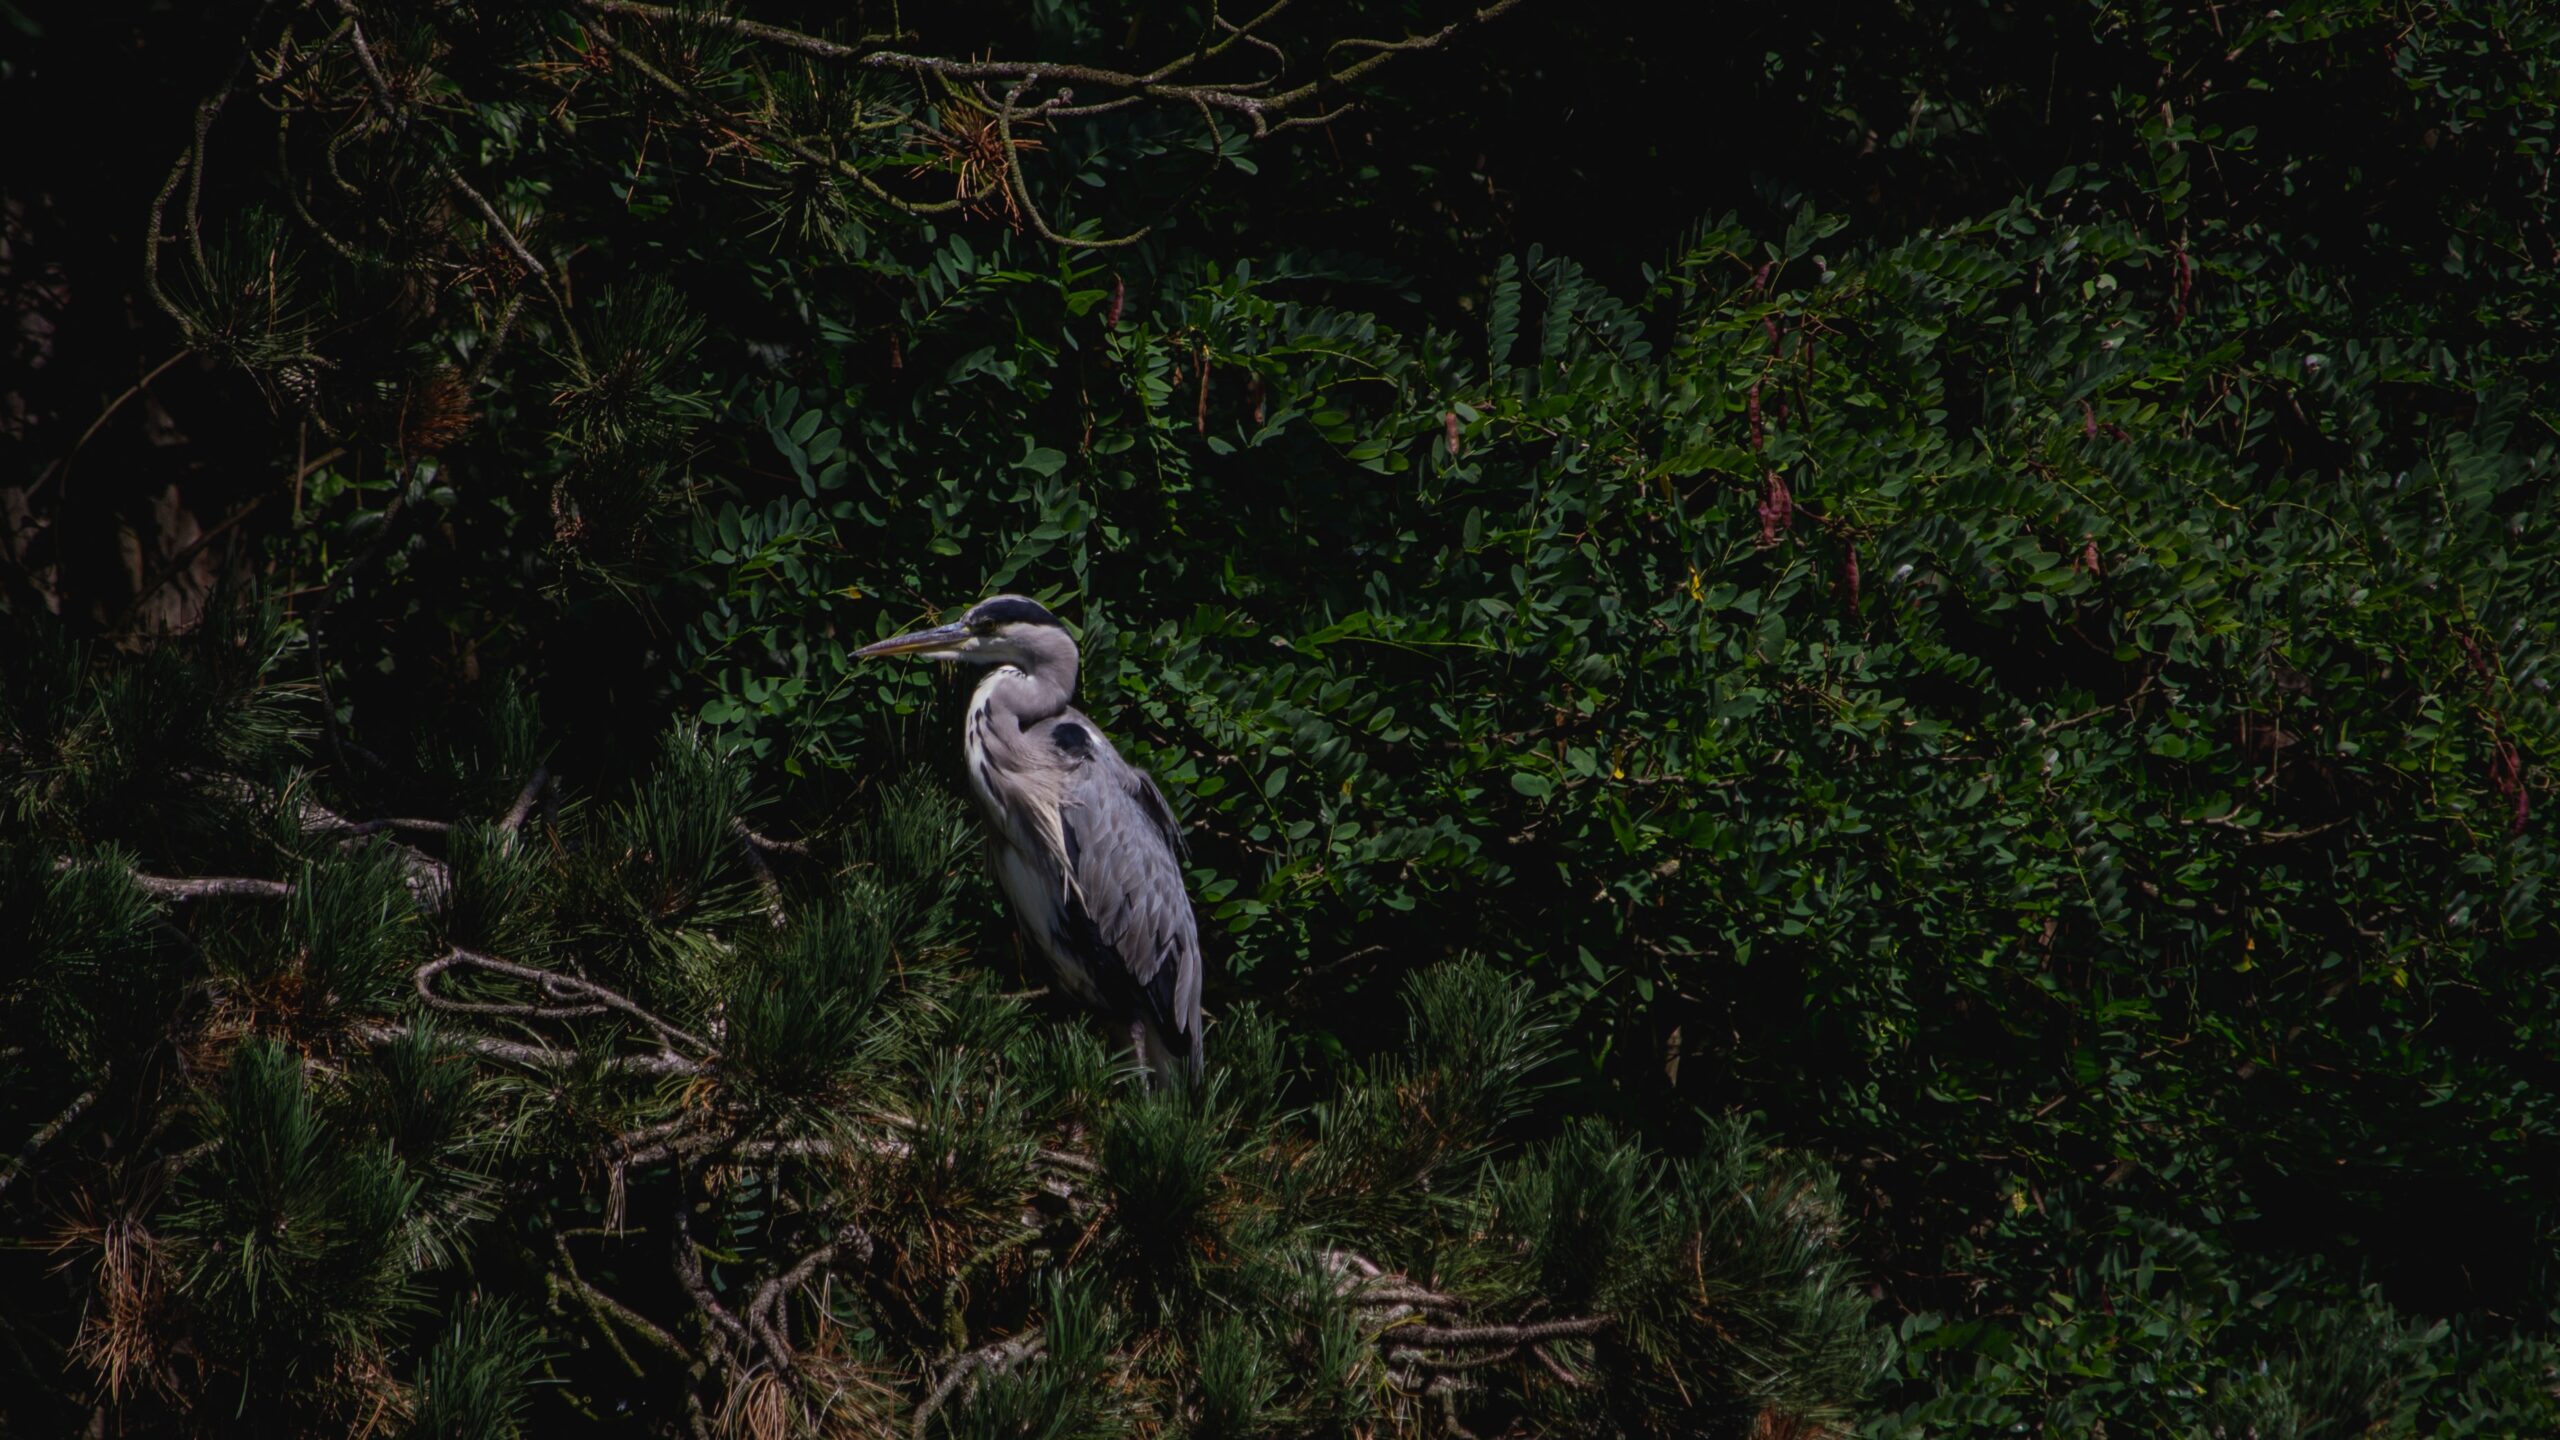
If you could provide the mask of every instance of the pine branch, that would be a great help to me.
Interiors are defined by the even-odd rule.
[[[747,1308],[746,1322],[765,1344],[776,1367],[788,1371],[795,1367],[796,1353],[788,1338],[787,1316],[782,1313],[785,1301],[840,1255],[851,1251],[867,1264],[876,1248],[869,1232],[858,1225],[841,1226],[834,1238],[799,1258],[786,1270],[761,1286]]]
[[[1442,1348],[1465,1349],[1499,1346],[1509,1352],[1545,1340],[1564,1338],[1586,1338],[1605,1330],[1611,1322],[1606,1316],[1587,1317],[1513,1325],[1438,1326],[1420,1325],[1398,1331],[1400,1337],[1417,1345]]]
[[[703,1270],[701,1253],[691,1231],[692,1200],[689,1177],[680,1173],[673,1209],[674,1231],[672,1249],[673,1273],[700,1317],[741,1348],[749,1348],[747,1326],[728,1310],[712,1291]]]
[[[490,231],[529,278],[542,287],[562,321],[562,335],[574,355],[582,350],[575,327],[567,323],[570,310],[550,271],[482,193],[442,155],[429,154],[428,168],[478,213]],[[345,16],[348,41],[368,85],[394,132],[405,134],[410,122],[409,110],[395,97],[364,33],[360,11],[352,0],[334,0],[337,9]]]
[[[248,877],[209,877],[175,878],[136,873],[133,878],[143,890],[156,897],[173,901],[226,898],[289,899],[295,892],[295,887],[287,882]]]
[[[579,1052],[466,1033],[447,1035],[446,1042],[468,1053],[538,1071],[561,1071],[586,1062],[591,1058]],[[605,1070],[653,1077],[694,1076],[703,1073],[704,1067],[691,1059],[669,1052],[606,1057],[601,1063]],[[376,1047],[394,1044],[409,1035],[409,1027],[397,1024],[364,1024],[350,1032],[359,1042]]]
[[[649,24],[714,30],[865,70],[931,77],[969,86],[993,120],[1002,174],[996,177],[1009,217],[1028,223],[1043,240],[1068,249],[1091,250],[1131,246],[1152,232],[1152,225],[1104,239],[1063,234],[1054,227],[1031,195],[1014,130],[1020,123],[1096,117],[1147,104],[1196,110],[1218,139],[1215,112],[1242,117],[1258,139],[1288,129],[1325,125],[1348,110],[1348,102],[1304,112],[1307,103],[1349,85],[1401,55],[1437,48],[1461,32],[1499,17],[1522,0],[1498,0],[1434,30],[1391,39],[1345,36],[1325,45],[1322,75],[1290,89],[1273,91],[1288,55],[1265,31],[1293,2],[1278,0],[1242,23],[1213,14],[1217,36],[1145,71],[1045,60],[958,59],[838,42],[765,22],[625,0],[576,0],[580,8],[597,17],[617,17]],[[600,28],[597,35],[616,60],[726,134],[758,133],[802,161],[851,181],[876,200],[909,215],[926,216],[961,209],[976,198],[964,193],[943,201],[914,201],[887,191],[864,168],[821,151],[808,140],[760,119],[723,110]],[[1199,82],[1181,78],[1243,46],[1271,61],[1275,74]],[[924,116],[910,111],[896,121],[952,145]],[[1077,100],[1076,86],[1115,92],[1105,98]],[[1335,68],[1332,58],[1343,51],[1365,52],[1361,58]],[[1006,86],[999,100],[990,87]]]
[[[511,835],[520,830],[552,779],[546,765],[537,765],[498,827],[503,831]]]
[[[731,829],[744,843],[744,853],[755,873],[760,891],[764,897],[766,913],[775,929],[787,926],[788,918],[779,881],[765,851],[781,847],[750,830],[742,819],[732,818]]]
[[[511,962],[458,947],[416,969],[412,978],[418,994],[430,1007],[451,1013],[504,1015],[531,1018],[573,1018],[611,1011],[627,1015],[651,1029],[671,1049],[678,1044],[707,1055],[714,1049],[709,1043],[666,1021],[608,987],[582,977]],[[549,996],[566,1000],[584,996],[585,1002],[561,1006],[456,1001],[437,992],[434,979],[454,968],[474,969],[532,983]]]
[[[0,1193],[5,1193],[32,1165],[36,1157],[95,1103],[99,1092],[94,1086],[77,1095],[65,1108],[30,1137],[5,1169],[0,1169]]]
[[[932,1417],[971,1376],[986,1373],[1004,1373],[1039,1355],[1043,1345],[1043,1332],[1036,1328],[1010,1338],[969,1352],[959,1357],[914,1412],[912,1434],[921,1440]]]
[[[339,814],[295,784],[272,800],[277,806],[289,806],[293,817],[305,834],[352,841],[387,832],[407,831],[439,835],[450,834],[451,823],[429,819],[397,818],[357,821]],[[439,914],[452,892],[451,870],[443,862],[403,842],[395,846],[408,873],[406,885],[424,913]],[[236,802],[255,806],[270,802],[257,786],[237,776],[179,771],[174,778],[202,784]],[[279,896],[292,893],[289,887],[272,893]]]

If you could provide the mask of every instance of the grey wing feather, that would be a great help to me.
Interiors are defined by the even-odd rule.
[[[1198,1066],[1201,965],[1196,924],[1180,862],[1180,838],[1168,805],[1148,777],[1103,748],[1075,771],[1066,788],[1062,819],[1071,836],[1068,858],[1095,938],[1114,952],[1136,994],[1126,997],[1155,1019],[1177,1051]]]

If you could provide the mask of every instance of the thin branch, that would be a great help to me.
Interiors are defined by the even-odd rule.
[[[931,1417],[949,1400],[967,1378],[978,1372],[1004,1373],[1040,1353],[1043,1343],[1042,1332],[1035,1328],[1012,1338],[961,1355],[914,1413],[912,1435],[922,1440]]]
[[[273,4],[273,0],[262,0],[244,29],[241,49],[221,84],[197,106],[193,142],[177,161],[150,206],[145,237],[144,278],[146,289],[162,310],[177,321],[182,335],[191,343],[197,338],[195,325],[167,296],[160,284],[158,263],[162,229],[167,202],[181,179],[191,179],[186,223],[191,252],[200,270],[204,264],[198,206],[201,196],[204,156],[210,130],[249,67],[255,49],[253,38]]]
[[[1328,123],[1349,109],[1346,102],[1309,114],[1287,113],[1327,89],[1351,84],[1401,54],[1434,49],[1468,26],[1485,24],[1517,6],[1521,0],[1497,0],[1432,31],[1391,39],[1344,37],[1325,47],[1327,60],[1344,49],[1368,53],[1291,90],[1266,93],[1287,61],[1286,51],[1260,32],[1293,2],[1277,0],[1241,24],[1211,12],[1217,36],[1145,72],[1046,60],[958,59],[847,44],[768,23],[629,0],[579,0],[581,7],[595,16],[715,30],[867,69],[934,77],[971,86],[993,114],[1003,152],[1003,185],[1009,202],[1046,241],[1070,248],[1101,249],[1133,244],[1153,227],[1099,241],[1060,234],[1031,200],[1011,132],[1016,120],[1090,117],[1148,102],[1193,106],[1205,116],[1220,110],[1245,117],[1258,138],[1280,130]],[[801,159],[850,178],[882,202],[913,215],[959,209],[974,197],[963,195],[939,202],[907,201],[888,192],[859,167],[819,152],[797,136],[766,128],[769,138]],[[740,123],[603,31],[595,31],[607,49],[650,83],[681,101],[705,119],[733,130]],[[1249,45],[1276,66],[1274,75],[1248,79],[1176,83],[1175,78],[1240,46]],[[1074,103],[1072,85],[1119,92],[1107,98]],[[1026,107],[1021,102],[1026,90],[1056,85],[1054,96]],[[1012,91],[999,102],[985,87],[1010,82]],[[927,121],[911,114],[905,120],[927,134],[935,133]]]
[[[562,321],[563,336],[574,354],[582,351],[574,326],[567,324],[569,308],[550,271],[489,202],[446,158],[429,153],[428,168],[475,209],[503,247],[550,298]],[[396,135],[405,135],[410,119],[407,109],[398,101],[365,36],[360,13],[352,0],[335,0],[336,6],[346,18],[349,43],[370,88]]]
[[[624,16],[651,22],[693,26],[723,31],[830,59],[859,59],[864,53],[861,49],[775,25],[706,11],[681,10],[666,6],[638,3],[631,0],[581,0],[582,7],[599,13]]]
[[[1061,235],[1051,227],[1030,194],[1012,134],[1012,122],[1018,100],[1025,87],[1043,77],[1036,72],[1013,86],[995,113],[1000,151],[1003,157],[1005,182],[1011,190],[1020,212],[1029,218],[1036,232],[1053,244],[1082,249],[1111,249],[1134,245],[1151,233],[1153,225],[1144,226],[1125,235],[1105,240],[1092,240]]]
[[[63,456],[29,487],[26,498],[31,503],[56,475],[66,472],[81,450],[122,406],[141,393],[158,377],[194,352],[191,348],[182,348],[157,365],[108,403]]]
[[[133,878],[144,891],[158,898],[174,901],[227,898],[284,899],[295,894],[295,887],[287,882],[247,877],[205,877],[173,878],[136,873]]]
[[[1439,1326],[1421,1325],[1402,1327],[1393,1333],[1399,1341],[1412,1345],[1451,1348],[1469,1348],[1487,1346],[1516,1348],[1549,1339],[1589,1337],[1607,1328],[1611,1321],[1603,1315],[1512,1325]]]
[[[1533,1344],[1528,1347],[1529,1353],[1541,1363],[1548,1371],[1569,1388],[1580,1389],[1593,1388],[1594,1383],[1590,1378],[1572,1370],[1553,1357],[1543,1345]]]
[[[750,845],[767,852],[787,854],[804,858],[811,854],[809,847],[804,841],[785,840],[767,836],[747,826],[743,820],[734,820],[733,829]]]
[[[298,466],[290,473],[282,486],[262,491],[173,553],[165,563],[157,577],[140,589],[124,608],[124,622],[129,622],[144,602],[182,573],[198,554],[217,539],[246,519],[281,489],[297,485],[310,474],[344,455],[346,447],[340,446]]]
[[[761,840],[742,820],[732,818],[731,829],[743,841],[743,850],[755,874],[770,922],[775,929],[782,929],[789,923],[781,886],[764,850],[774,842]]]
[[[462,1001],[443,996],[435,988],[435,978],[446,970],[469,962],[457,951],[427,962],[413,973],[413,986],[427,1007],[446,1013],[486,1015],[528,1019],[562,1019],[590,1017],[607,1013],[610,1007],[600,1001],[591,1000],[582,1004],[553,1005],[538,1003]]]
[[[28,1171],[37,1155],[93,1105],[98,1096],[98,1088],[92,1087],[78,1095],[53,1119],[38,1129],[20,1149],[5,1170],[0,1170],[0,1193],[4,1193],[20,1176]]]
[[[500,831],[511,835],[521,828],[551,777],[546,765],[537,765],[513,804],[500,823]]]
[[[710,1289],[703,1268],[699,1250],[691,1234],[691,1201],[689,1184],[681,1184],[674,1203],[673,1269],[679,1283],[700,1313],[719,1327],[720,1331],[743,1345],[749,1338],[745,1325],[723,1305]]]
[[[617,1321],[690,1368],[697,1362],[677,1338],[580,1276],[564,1233],[554,1231],[553,1241],[566,1273],[554,1272],[552,1279],[573,1291],[588,1305],[608,1339],[637,1376],[647,1373],[614,1338],[612,1327],[604,1323],[608,1319]]]
[[[967,203],[964,198],[929,202],[906,200],[885,189],[865,171],[847,161],[822,154],[796,136],[769,131],[776,142],[802,160],[853,180],[874,198],[902,212],[919,216],[946,213],[960,209]],[[597,32],[608,49],[622,62],[705,120],[726,128],[734,128],[737,120],[694,94],[691,90],[603,32]]]
[[[1345,1297],[1360,1305],[1396,1308],[1430,1312],[1455,1317],[1462,1312],[1462,1302],[1453,1297],[1412,1285],[1373,1285],[1347,1291]]]
[[[708,1042],[660,1018],[610,988],[578,976],[516,963],[458,947],[419,968],[414,980],[422,997],[438,1008],[471,1009],[474,1002],[454,1001],[440,996],[433,990],[433,978],[448,968],[467,967],[526,981],[540,987],[545,993],[562,999],[580,995],[600,1006],[626,1015],[651,1028],[663,1042],[674,1041],[709,1055],[714,1049]],[[573,1013],[588,1014],[597,1012],[581,1008]],[[556,1007],[541,1013],[558,1013]]]
[[[839,1230],[834,1238],[811,1251],[759,1289],[747,1309],[746,1322],[766,1344],[776,1364],[786,1369],[793,1367],[797,1355],[789,1340],[786,1315],[781,1314],[783,1303],[837,1256],[851,1249],[867,1261],[875,1248],[868,1230],[849,1224]]]
[[[591,1058],[580,1052],[484,1036],[447,1033],[442,1041],[464,1052],[537,1070],[568,1069]],[[703,1073],[703,1065],[686,1057],[668,1052],[605,1057],[602,1063],[606,1070],[654,1077],[693,1076]],[[409,1027],[390,1023],[359,1026],[353,1033],[358,1040],[370,1045],[387,1045],[407,1036]]]
[[[361,821],[342,820],[339,828],[322,832],[349,838],[361,838],[375,834],[403,832],[430,835],[449,835],[454,828],[452,822],[425,818],[403,817],[387,817]]]

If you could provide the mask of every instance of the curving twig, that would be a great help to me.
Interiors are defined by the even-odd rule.
[[[1014,1337],[969,1352],[959,1357],[914,1413],[911,1433],[921,1440],[932,1417],[972,1375],[982,1373],[1005,1373],[1042,1352],[1043,1332],[1035,1328]]]
[[[789,1340],[787,1318],[782,1313],[783,1303],[838,1256],[851,1251],[867,1262],[874,1252],[874,1242],[867,1229],[847,1224],[831,1240],[806,1254],[759,1289],[747,1308],[746,1323],[765,1343],[777,1367],[788,1370],[796,1365],[796,1352]]]
[[[419,967],[412,980],[421,998],[432,1008],[453,1012],[567,1018],[598,1014],[608,1010],[629,1016],[651,1029],[665,1043],[676,1042],[707,1055],[715,1049],[708,1042],[657,1016],[608,987],[578,976],[513,962],[455,946],[442,957]],[[475,969],[532,983],[553,998],[572,1001],[568,1006],[457,1001],[442,995],[434,988],[434,978],[455,967]]]

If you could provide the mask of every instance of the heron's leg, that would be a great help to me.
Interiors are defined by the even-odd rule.
[[[1146,1041],[1146,1022],[1141,1018],[1133,1018],[1130,1022],[1130,1037],[1136,1062],[1149,1087],[1153,1088],[1155,1078]]]

